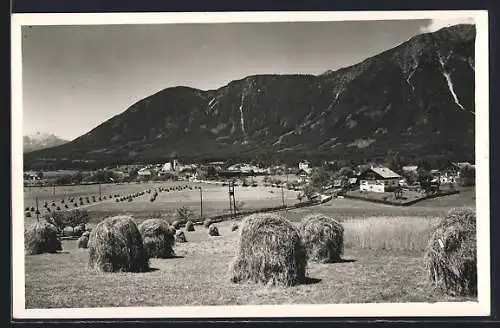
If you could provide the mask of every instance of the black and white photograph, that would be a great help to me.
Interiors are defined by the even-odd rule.
[[[488,12],[476,11],[295,12],[35,14],[12,15],[12,173],[13,318],[148,318],[435,316],[486,316],[490,314]]]

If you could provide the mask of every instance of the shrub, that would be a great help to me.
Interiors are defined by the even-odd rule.
[[[299,227],[303,244],[304,244],[309,259],[316,262],[325,263],[331,263],[340,261],[343,253],[344,246],[343,242],[344,236],[344,229],[340,223],[331,218],[321,214],[317,215],[313,214],[305,217],[302,221]]]
[[[177,230],[180,228],[181,224],[182,223],[178,221],[174,221],[172,224],[173,227]]]
[[[245,218],[241,227],[237,254],[231,265],[230,273],[232,282],[238,283],[244,281],[267,284],[286,286],[294,285],[304,280],[305,276],[307,261],[305,248],[301,241],[299,231],[287,220],[275,214],[254,214]]]
[[[25,214],[26,217],[31,217],[31,212],[30,211],[26,211]]]
[[[468,208],[454,208],[444,217],[434,231],[430,239],[425,256],[426,266],[431,281],[440,289],[451,295],[472,296],[477,296],[477,260],[476,237],[476,215],[475,210]]]
[[[142,222],[138,227],[140,233],[142,237],[145,250],[150,258],[170,258],[175,256],[173,248],[175,241],[174,235],[169,227],[168,223],[166,221],[159,219],[149,219]]]
[[[181,206],[183,207],[177,209],[177,216],[179,221],[183,223],[188,222],[186,221],[190,220],[193,215],[193,213],[188,207],[184,206]]]
[[[234,231],[238,230],[239,227],[237,223],[233,223],[231,227],[231,231]]]
[[[149,262],[147,253],[144,247],[142,237],[136,225],[130,216],[113,216],[105,219],[95,226],[90,234],[88,243],[89,251],[89,261],[88,265],[90,269],[103,272],[114,272],[118,271],[131,272],[143,272],[149,270]]]
[[[62,246],[58,236],[57,229],[54,225],[44,220],[34,223],[30,228],[25,231],[24,238],[25,253],[28,255],[34,255],[44,253],[55,253],[58,251],[62,250]]]

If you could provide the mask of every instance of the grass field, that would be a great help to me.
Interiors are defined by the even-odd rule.
[[[334,217],[341,221],[345,229],[345,254],[343,263],[329,264],[308,264],[309,283],[289,288],[278,288],[247,284],[234,284],[229,281],[228,269],[235,253],[239,233],[230,231],[230,221],[217,224],[221,233],[221,237],[209,237],[206,228],[197,225],[195,232],[186,232],[188,243],[175,245],[175,250],[179,257],[172,259],[151,259],[152,271],[145,273],[125,273],[103,274],[87,271],[88,251],[76,248],[76,241],[71,240],[63,241],[64,252],[57,254],[46,254],[25,257],[26,279],[26,308],[130,306],[221,305],[314,303],[428,302],[445,301],[463,301],[472,299],[447,296],[436,290],[427,279],[423,258],[425,246],[433,228],[443,214],[451,207],[465,205],[474,206],[474,189],[467,189],[458,194],[421,202],[418,206],[398,207],[346,199],[335,199],[325,204],[280,213],[295,222],[309,213],[323,213]],[[136,221],[142,220],[141,204],[149,205],[147,199],[123,204],[132,215],[137,214]],[[161,206],[177,208],[178,204],[171,195],[164,193]],[[119,209],[105,203],[89,207],[89,211],[113,211]],[[252,200],[249,193],[246,202],[258,205],[266,201],[274,202],[274,198],[264,193],[259,200]],[[211,190],[207,187],[207,196],[213,191],[213,198],[223,203],[224,191]],[[186,203],[194,200],[194,196],[180,194],[176,197]]]
[[[200,219],[200,191],[194,188],[191,190],[187,189],[180,191],[161,192],[154,202],[150,202],[150,193],[136,198],[131,202],[118,202],[114,199],[109,199],[94,203],[87,204],[77,207],[86,209],[89,213],[92,223],[100,222],[104,217],[120,214],[129,214],[139,219],[144,219],[154,217],[161,217],[171,221],[176,220],[176,210],[184,205],[192,210],[195,219]],[[229,204],[228,187],[219,185],[187,182],[160,182],[156,183],[107,184],[100,187],[102,195],[118,194],[124,196],[143,191],[147,189],[168,188],[180,186],[202,187],[203,207],[203,217],[211,216],[229,213]],[[282,199],[282,192],[280,188],[264,187],[240,187],[235,188],[236,203],[243,209],[249,209],[278,206],[283,204],[283,198],[287,205],[297,203],[297,192],[284,189]],[[54,189],[50,187],[40,188],[25,188],[24,199],[24,207],[35,206],[35,197],[38,197],[41,214],[45,213],[42,207],[45,201],[55,201],[58,206],[62,198],[74,197],[99,196],[99,185],[86,185],[84,186],[72,186],[56,187],[54,196]],[[31,218],[25,218],[25,225],[30,225],[35,219],[33,215]],[[70,206],[70,210],[76,208]]]

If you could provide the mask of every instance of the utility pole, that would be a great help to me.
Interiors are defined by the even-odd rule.
[[[199,188],[200,192],[200,217],[202,221],[203,219],[203,202],[202,189],[201,187]]]
[[[99,181],[99,198],[101,198],[101,184]]]
[[[37,222],[39,222],[39,215],[40,211],[39,213],[38,201],[38,197],[36,195],[35,199],[36,203],[36,214]]]
[[[229,184],[229,194],[230,212],[234,219],[234,217],[236,214],[236,208],[234,192],[234,181],[230,181]]]
[[[284,190],[283,185],[283,183],[281,186],[282,201],[282,205],[285,206]]]

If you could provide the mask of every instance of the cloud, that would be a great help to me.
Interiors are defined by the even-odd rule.
[[[421,27],[420,29],[421,33],[435,32],[436,31],[442,28],[454,25],[461,24],[475,24],[474,19],[470,17],[457,17],[459,18],[439,19],[431,19],[428,23],[427,25]]]

